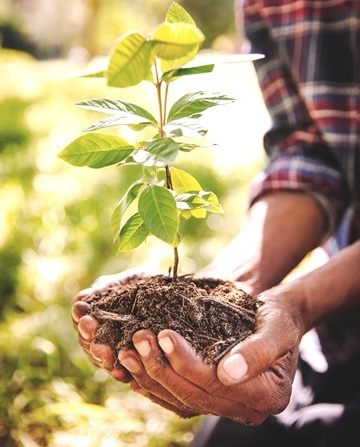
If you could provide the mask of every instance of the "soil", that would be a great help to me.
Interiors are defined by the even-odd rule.
[[[215,364],[236,344],[254,332],[256,312],[261,303],[230,282],[207,278],[195,279],[191,276],[178,277],[175,282],[168,276],[158,275],[147,278],[133,278],[126,283],[114,283],[103,289],[95,291],[82,299],[90,304],[90,314],[97,319],[100,324],[96,337],[96,342],[108,344],[112,349],[116,360],[119,349],[133,348],[132,337],[135,332],[141,329],[148,329],[157,334],[164,329],[171,329],[177,331],[187,340],[206,363]],[[114,365],[118,366],[117,359]]]

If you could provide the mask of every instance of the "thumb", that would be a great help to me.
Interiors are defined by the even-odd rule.
[[[254,334],[234,347],[220,362],[217,369],[217,374],[219,381],[228,386],[247,381],[264,372],[269,369],[273,362],[278,358],[276,349],[274,349],[274,340],[265,338],[259,334]]]
[[[290,312],[286,314],[284,309],[275,309],[270,306],[264,306],[264,311],[260,312],[260,316],[255,333],[236,345],[219,363],[217,370],[218,379],[225,385],[230,386],[236,383],[248,381],[271,369],[276,368],[278,364],[283,362],[286,357],[289,363],[294,363],[298,350],[301,337],[301,332],[295,318],[290,317]]]

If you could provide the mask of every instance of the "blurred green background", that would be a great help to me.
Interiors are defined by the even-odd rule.
[[[120,91],[107,88],[100,79],[77,79],[71,75],[86,64],[107,55],[115,39],[130,27],[147,32],[162,21],[171,2],[166,0],[106,0],[1,0],[0,9],[0,367],[0,447],[50,446],[55,447],[185,446],[190,442],[201,418],[182,420],[127,390],[128,386],[111,381],[104,372],[93,367],[80,349],[71,323],[70,310],[73,296],[100,275],[113,273],[135,266],[155,266],[165,274],[172,263],[172,249],[155,239],[141,249],[118,256],[110,232],[110,216],[122,193],[132,181],[132,169],[111,167],[98,171],[70,166],[59,159],[57,153],[98,117],[73,106],[77,101],[93,97],[120,97],[151,109],[155,96],[149,86],[143,85]],[[179,82],[172,92],[174,99],[189,91],[208,90],[229,94],[237,99],[236,103],[208,111],[205,120],[209,129],[208,140],[211,147],[188,154],[177,163],[197,177],[204,188],[216,192],[226,212],[223,216],[209,215],[207,219],[188,221],[183,227],[184,239],[180,249],[180,272],[191,273],[208,262],[231,238],[240,227],[246,209],[249,182],[263,164],[262,137],[268,121],[251,63],[219,65],[212,74],[197,76]],[[218,53],[232,53],[240,51],[243,36],[235,32],[232,1],[226,0],[179,1],[188,10],[207,37],[201,57],[216,58]],[[128,129],[122,129],[127,139],[133,137]]]

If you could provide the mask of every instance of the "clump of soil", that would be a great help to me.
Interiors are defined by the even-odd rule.
[[[115,360],[120,349],[133,347],[132,337],[135,332],[141,329],[147,329],[157,334],[164,329],[171,329],[177,331],[187,340],[206,363],[215,364],[236,344],[254,332],[255,328],[255,316],[260,303],[254,298],[238,288],[231,282],[207,278],[195,279],[191,276],[183,276],[174,281],[170,277],[159,275],[146,278],[134,278],[125,283],[114,283],[99,291],[95,291],[83,298],[90,306],[90,314],[100,323],[95,342],[108,344],[112,348]]]

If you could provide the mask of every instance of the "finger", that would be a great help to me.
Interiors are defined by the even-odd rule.
[[[232,401],[238,404],[243,404],[245,408],[252,408],[251,412],[247,410],[247,415],[250,419],[252,423],[256,424],[264,420],[265,416],[273,412],[268,410],[277,410],[281,407],[284,410],[285,404],[284,396],[277,396],[271,386],[273,377],[262,376],[251,382],[241,385],[225,386],[217,379],[216,368],[212,366],[206,365],[196,355],[191,347],[180,335],[173,331],[165,330],[159,333],[159,343],[166,355],[169,362],[178,373],[203,389],[212,395]],[[235,405],[231,410],[228,416],[233,418],[232,414],[235,412],[235,418],[240,417],[236,412],[240,409],[240,414],[242,414],[242,408]],[[283,392],[282,383],[279,388],[276,380],[277,390]],[[272,396],[276,396],[276,399],[269,399],[267,392]],[[231,402],[227,406],[232,407]],[[220,406],[220,411],[223,411]],[[219,403],[221,406],[221,399]]]
[[[160,398],[150,393],[145,391],[134,381],[137,385],[132,386],[132,389],[139,394],[147,398],[154,403],[166,409],[171,411],[181,418],[191,418],[200,414],[184,407],[179,408]]]
[[[130,383],[133,379],[130,373],[126,369],[121,367],[122,368],[115,367],[110,373],[113,379],[120,382],[126,383]]]
[[[255,377],[244,382],[241,381],[247,379],[246,373],[238,383],[228,386],[235,391],[241,388],[241,400],[249,404],[253,408],[268,414],[278,414],[286,408],[290,399],[292,384],[296,369],[297,357],[294,353],[289,353],[278,359],[264,372],[255,376]],[[231,370],[231,380],[234,381],[234,377],[242,370],[245,371],[244,362],[247,363],[244,359],[246,353],[243,355],[235,351],[225,360],[223,364],[219,364],[218,376],[225,382],[228,380],[228,371]],[[221,376],[224,369],[227,375],[225,379]]]
[[[111,347],[107,345],[92,342],[90,345],[89,353],[95,360],[98,364],[98,366],[110,372],[114,369],[114,356]]]
[[[90,352],[90,348],[91,342],[92,341],[86,340],[82,337],[80,333],[78,333],[78,340],[79,344],[90,362],[96,367],[99,368],[101,365],[99,363]]]
[[[71,310],[72,316],[74,322],[77,323],[79,322],[80,318],[88,314],[90,310],[90,305],[87,303],[83,301],[76,301],[73,305]]]
[[[188,342],[176,332],[171,330],[163,330],[158,335],[158,342],[172,367],[176,373],[190,382],[199,386],[207,391],[208,393],[231,398],[231,393],[228,388],[223,385],[218,379],[216,373],[216,368],[212,365],[203,362]]]
[[[262,422],[266,419],[267,415],[247,407],[233,400],[211,395],[203,388],[189,381],[178,374],[167,364],[158,360],[161,352],[157,346],[155,336],[148,331],[138,331],[133,338],[134,346],[138,351],[147,373],[152,379],[161,385],[167,390],[179,401],[188,408],[190,408],[195,412],[203,414],[216,414],[247,423],[258,424]],[[187,363],[185,358],[184,363]]]
[[[85,353],[88,359],[92,364],[94,366],[97,368],[100,368],[101,366],[97,360],[95,360],[95,358],[87,351],[85,351]]]
[[[250,401],[254,405],[253,408],[257,410],[262,411],[261,405],[253,399],[249,400],[249,396],[250,392],[249,387],[239,386],[236,384],[230,387],[225,385],[219,381],[215,365],[205,364],[186,340],[177,333],[171,330],[162,330],[158,336],[159,343],[173,369],[181,376],[185,378],[190,382],[200,387],[211,395],[235,401],[237,403],[249,404]]]
[[[118,357],[120,362],[129,372],[135,381],[131,383],[133,390],[149,398],[156,403],[165,402],[172,408],[177,408],[182,413],[193,413],[192,409],[189,409],[160,384],[152,379],[145,370],[139,355],[135,350],[120,350]],[[156,349],[156,339],[153,334],[149,333],[151,338],[154,343],[153,349],[154,355],[157,355],[157,361],[161,364],[161,352]],[[146,344],[140,349],[143,351],[148,348]],[[163,403],[162,406],[166,407]]]
[[[287,313],[282,311],[278,303],[272,307],[270,301],[259,313],[257,321],[257,325],[255,333],[234,347],[220,362],[217,371],[218,377],[221,382],[228,386],[245,382],[262,374],[270,370],[285,356],[287,357],[288,374],[294,374],[296,366],[295,359],[298,353],[298,347],[300,338],[298,330],[292,318],[286,317]]]
[[[200,387],[214,398],[217,397],[233,401],[236,409],[237,405],[241,404],[263,414],[277,413],[283,410],[287,404],[289,395],[288,392],[291,388],[291,384],[280,378],[281,376],[271,371],[264,375],[258,377],[250,382],[242,384],[235,383],[230,386],[226,386],[220,382],[217,376],[216,369],[214,366],[207,365],[196,355],[191,347],[180,335],[173,331],[169,330],[165,330],[158,333],[159,343],[166,355],[168,360],[172,367],[178,374]],[[231,402],[226,405],[231,408]],[[218,401],[219,405],[221,405],[221,400]]]
[[[98,321],[89,315],[84,315],[86,316],[81,317],[78,322],[78,330],[81,335],[84,339],[88,341],[92,341],[95,337],[97,329],[98,329],[99,325]]]

